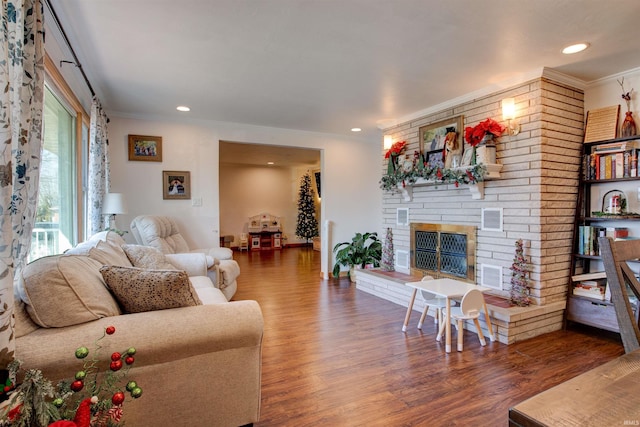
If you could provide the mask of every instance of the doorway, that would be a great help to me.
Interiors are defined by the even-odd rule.
[[[225,141],[220,141],[219,146],[220,218],[220,237],[227,236],[225,240],[229,240],[229,246],[234,249],[239,245],[241,233],[248,233],[248,222],[250,217],[260,214],[266,214],[279,217],[282,230],[284,246],[300,246],[306,244],[306,240],[298,238],[295,234],[298,209],[297,204],[301,180],[306,172],[310,175],[319,230],[321,222],[321,164],[321,150],[317,149]]]

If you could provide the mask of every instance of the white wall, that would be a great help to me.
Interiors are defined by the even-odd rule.
[[[612,76],[589,83],[585,89],[585,113],[590,110],[615,105],[620,105],[620,115],[619,124],[624,118],[626,110],[626,102],[621,98],[622,90],[617,80],[621,80],[624,76],[624,87],[627,92],[634,88],[632,96],[631,109],[639,132],[640,118],[640,94],[640,67],[617,75]]]
[[[295,236],[298,209],[297,202],[301,176],[307,171],[303,168],[233,164],[220,164],[220,229],[222,235],[233,235],[235,242],[232,246],[237,246],[240,233],[248,233],[248,218],[262,213],[266,213],[280,217],[283,233],[287,236],[287,243],[302,243],[306,241]],[[320,206],[318,203],[315,210],[319,219]]]
[[[186,121],[180,122],[157,118],[139,118],[121,117],[108,112],[111,121],[108,126],[111,163],[111,191],[125,193],[129,207],[129,213],[117,217],[117,226],[128,231],[130,220],[143,213],[175,216],[190,245],[202,247],[219,246],[220,224],[218,147],[219,140],[320,149],[323,178],[321,217],[332,222],[328,248],[337,242],[348,240],[358,231],[381,231],[381,191],[379,187],[379,157],[382,136],[377,142],[326,134],[208,121]],[[192,207],[192,200],[162,200],[162,174],[163,170],[191,171],[192,198],[202,198],[202,207]],[[163,162],[148,162],[128,161],[127,134],[162,136],[163,140]],[[323,250],[322,263],[323,271],[329,271],[332,261]],[[126,240],[133,241],[129,233]]]

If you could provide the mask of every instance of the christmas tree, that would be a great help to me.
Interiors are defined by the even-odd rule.
[[[510,301],[513,304],[519,306],[529,306],[531,302],[529,295],[530,295],[530,285],[528,279],[528,264],[523,254],[523,243],[522,239],[518,239],[515,244],[516,248],[513,263],[511,267],[512,276],[511,280]]]
[[[301,183],[299,191],[298,204],[298,212],[296,230],[296,236],[306,239],[308,244],[309,239],[319,235],[317,220],[315,214],[314,195],[314,191],[311,186],[311,178],[308,172],[301,179]]]
[[[392,228],[387,228],[385,241],[383,249],[382,256],[380,264],[380,268],[384,271],[394,271],[394,258],[393,237]]]

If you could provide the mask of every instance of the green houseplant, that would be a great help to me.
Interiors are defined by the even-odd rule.
[[[333,276],[338,278],[340,271],[340,266],[345,266],[349,267],[348,277],[354,282],[355,276],[352,271],[356,267],[363,268],[371,263],[374,267],[378,267],[382,256],[382,245],[378,237],[376,232],[370,233],[368,232],[363,234],[358,233],[353,237],[351,242],[342,242],[335,245],[333,251],[336,255],[336,262],[333,269]]]

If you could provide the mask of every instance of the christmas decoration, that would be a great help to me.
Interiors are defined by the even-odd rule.
[[[491,118],[488,118],[473,127],[467,127],[465,130],[465,139],[470,146],[475,147],[481,143],[486,135],[490,135],[492,138],[496,138],[500,137],[506,128]]]
[[[529,306],[531,302],[529,295],[530,295],[530,285],[528,279],[528,264],[523,254],[523,243],[522,239],[518,239],[515,243],[515,254],[512,266],[511,267],[512,276],[511,281],[510,300],[511,304],[519,306]]]
[[[298,204],[298,212],[296,230],[295,232],[296,236],[306,239],[308,245],[309,239],[310,239],[319,235],[314,202],[314,192],[311,186],[311,177],[307,172],[301,179],[301,183],[299,191]]]
[[[135,381],[128,381],[123,389],[119,383],[126,378],[136,352],[135,348],[131,347],[122,352],[112,352],[110,369],[103,373],[98,372],[99,359],[101,347],[100,342],[103,338],[116,332],[115,326],[105,328],[104,334],[96,342],[96,351],[92,354],[88,348],[83,346],[76,349],[75,356],[78,360],[83,360],[82,369],[76,372],[73,381],[63,380],[55,387],[45,378],[39,369],[25,370],[23,382],[15,387],[7,409],[0,419],[0,426],[35,427],[119,427],[123,416],[122,407],[126,398],[125,389],[134,400],[142,395],[142,390]],[[8,367],[11,380],[15,383],[21,363],[15,359]],[[122,364],[125,359],[126,367]]]
[[[393,237],[392,228],[387,228],[384,246],[383,248],[381,261],[380,262],[380,266],[381,270],[386,271],[394,271],[394,256]]]
[[[437,186],[438,183],[453,184],[457,187],[460,184],[472,184],[483,181],[487,169],[484,165],[480,164],[467,168],[445,169],[438,167],[433,167],[425,164],[423,168],[414,168],[410,171],[403,171],[401,167],[391,174],[384,175],[379,182],[381,189],[389,191],[398,189],[398,184],[402,184],[403,186],[415,184],[419,178],[429,181],[433,181]]]

